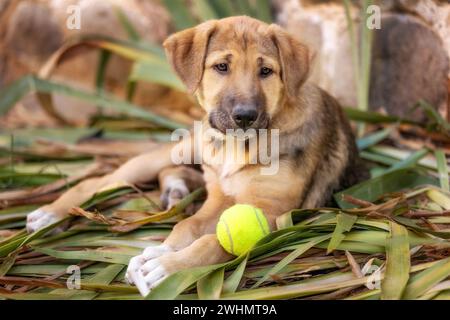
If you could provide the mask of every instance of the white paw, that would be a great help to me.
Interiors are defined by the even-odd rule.
[[[61,220],[61,217],[49,211],[45,210],[41,208],[34,211],[27,215],[27,219],[26,228],[28,233],[32,233],[49,225]],[[65,227],[58,227],[54,232],[62,231]]]
[[[168,209],[172,208],[174,206],[182,199],[190,193],[188,188],[184,180],[178,178],[168,177],[165,183],[164,189],[161,195],[161,200],[163,208]]]
[[[134,283],[143,297],[147,296],[153,288],[154,288],[166,278],[167,278],[169,274],[160,261],[159,258],[155,258],[146,262],[134,275]]]
[[[174,251],[169,246],[165,245],[158,245],[160,246],[149,247],[144,250],[142,254],[131,258],[127,270],[125,277],[128,283],[136,285],[142,295],[145,296],[149,293],[151,289],[161,282],[168,274],[157,258],[166,253]]]

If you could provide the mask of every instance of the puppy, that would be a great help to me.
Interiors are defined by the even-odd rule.
[[[143,296],[169,275],[182,269],[224,262],[232,258],[220,245],[215,235],[215,227],[222,211],[236,203],[246,203],[262,209],[273,231],[276,227],[276,217],[294,208],[311,208],[325,205],[331,198],[333,192],[356,183],[364,174],[358,167],[358,154],[349,123],[339,105],[331,96],[311,83],[306,82],[309,70],[309,50],[277,25],[269,25],[248,17],[232,17],[220,20],[212,20],[170,36],[164,43],[167,56],[174,70],[207,113],[203,122],[201,138],[196,137],[163,145],[158,150],[132,159],[110,175],[85,181],[72,188],[53,203],[43,207],[28,216],[27,229],[33,231],[66,216],[69,209],[88,199],[98,190],[114,182],[123,181],[133,184],[145,182],[159,177],[166,203],[172,205],[199,183],[194,173],[186,174],[186,168],[173,169],[173,150],[180,148],[194,157],[201,157],[203,177],[208,193],[207,200],[196,214],[178,223],[162,245],[146,248],[142,254],[131,259],[126,276],[130,283],[135,283]],[[223,161],[215,161],[214,155],[225,148],[229,129],[257,132],[244,138],[244,161],[236,161],[227,152]],[[276,170],[267,174],[261,173],[269,164],[251,160],[261,148],[278,151],[272,160],[277,162]],[[251,139],[261,140],[260,132],[276,133],[278,140],[249,150]],[[200,156],[193,146],[200,143],[204,151]],[[211,140],[203,138],[206,131],[213,132]]]

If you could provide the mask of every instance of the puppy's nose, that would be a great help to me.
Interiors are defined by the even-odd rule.
[[[232,113],[232,117],[235,123],[241,128],[245,129],[251,126],[256,120],[258,116],[258,112],[255,107],[242,106],[238,106],[233,109]]]

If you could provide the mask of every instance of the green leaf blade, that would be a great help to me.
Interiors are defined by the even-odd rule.
[[[406,228],[394,222],[390,222],[391,232],[386,245],[386,270],[384,278],[381,283],[381,299],[388,300],[397,300],[401,298],[408,281],[411,263],[410,260],[408,232]]]

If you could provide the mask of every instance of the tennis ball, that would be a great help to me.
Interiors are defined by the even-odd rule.
[[[216,234],[219,242],[226,251],[234,255],[238,256],[247,251],[262,238],[266,235],[270,233],[269,225],[261,209],[245,204],[237,204],[223,211],[216,228]]]

